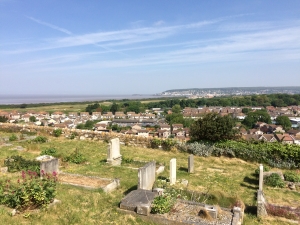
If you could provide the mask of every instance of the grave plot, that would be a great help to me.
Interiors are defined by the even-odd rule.
[[[105,192],[110,192],[116,189],[120,184],[120,180],[118,179],[111,179],[103,178],[92,176],[86,176],[77,174],[61,173],[58,176],[58,180],[60,183],[72,185],[89,189],[93,190],[94,189],[101,189]]]
[[[244,212],[244,207],[235,206],[231,209],[227,208],[221,208],[217,205],[209,205],[197,202],[183,200],[181,194],[184,194],[173,188],[178,184],[179,180],[176,180],[176,159],[174,158],[170,160],[170,180],[167,188],[153,188],[156,178],[157,171],[155,161],[149,162],[144,166],[138,169],[138,189],[132,191],[121,200],[120,205],[120,211],[138,216],[143,215],[143,219],[150,221],[153,221],[159,224],[177,224],[183,225],[187,224],[204,225],[216,224],[233,225],[242,224]],[[188,171],[192,173],[193,169],[192,166],[193,162],[189,156],[189,165]]]

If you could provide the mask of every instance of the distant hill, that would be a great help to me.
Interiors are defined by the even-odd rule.
[[[203,97],[207,95],[217,96],[228,95],[242,95],[263,94],[273,94],[277,93],[294,94],[300,94],[300,86],[291,86],[287,87],[238,87],[216,88],[201,88],[179,89],[174,89],[165,91],[160,94],[161,95],[187,96],[203,96]]]

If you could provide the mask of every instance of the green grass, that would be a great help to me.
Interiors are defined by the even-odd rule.
[[[59,184],[57,197],[62,203],[39,213],[27,212],[28,214],[20,214],[14,217],[9,216],[7,211],[0,207],[0,218],[2,224],[115,224],[155,224],[153,223],[145,222],[138,218],[130,215],[120,213],[117,209],[121,199],[130,191],[137,188],[137,181],[138,177],[136,168],[140,167],[139,163],[134,161],[149,161],[154,160],[165,165],[165,171],[158,176],[169,177],[169,161],[173,158],[177,158],[177,179],[187,179],[189,182],[188,189],[200,192],[208,192],[214,196],[214,201],[224,206],[230,207],[232,203],[235,199],[240,199],[246,204],[246,214],[244,220],[244,224],[289,224],[276,218],[269,218],[262,220],[256,219],[256,192],[258,188],[258,181],[254,174],[254,170],[258,167],[258,164],[249,163],[238,159],[231,159],[223,157],[218,158],[214,157],[205,158],[195,156],[194,162],[195,166],[195,174],[187,174],[188,153],[184,153],[163,151],[159,150],[124,146],[121,146],[121,153],[123,157],[130,160],[119,167],[113,167],[106,164],[107,144],[102,142],[70,140],[62,138],[48,137],[50,141],[46,143],[30,145],[25,142],[11,142],[13,146],[0,147],[1,154],[0,157],[1,166],[3,165],[3,161],[6,157],[18,154],[28,159],[32,159],[39,155],[41,151],[50,148],[55,148],[58,155],[62,158],[70,154],[77,148],[87,158],[88,162],[80,165],[60,161],[60,168],[61,171],[105,178],[120,178],[121,182],[121,187],[109,194],[99,191],[92,191],[68,185]],[[290,201],[294,201],[300,198],[299,193],[265,187],[267,196],[272,196],[272,201],[277,200],[281,202]],[[10,150],[19,144],[28,150],[22,151]],[[4,133],[0,133],[0,137],[11,135]],[[13,175],[7,174],[6,178]],[[6,179],[2,176],[0,179]]]

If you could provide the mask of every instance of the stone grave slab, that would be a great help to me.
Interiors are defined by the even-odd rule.
[[[123,209],[136,212],[139,214],[144,215],[149,215],[151,210],[151,203],[152,203],[154,199],[158,194],[157,192],[153,192],[149,190],[138,189],[131,192],[122,199],[120,204],[120,208]]]

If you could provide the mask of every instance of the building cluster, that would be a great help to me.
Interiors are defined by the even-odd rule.
[[[144,113],[126,112],[128,113],[120,112],[109,112],[103,113],[94,111],[91,115],[87,112],[55,112],[51,114],[44,111],[41,112],[29,111],[25,113],[20,113],[16,111],[7,112],[5,111],[0,111],[0,116],[8,117],[8,122],[12,123],[17,122],[29,123],[40,126],[51,126],[59,128],[75,128],[80,124],[84,124],[88,121],[100,121],[95,123],[93,129],[100,132],[106,132],[110,131],[112,126],[117,125],[123,134],[128,134],[146,137],[151,136],[163,138],[172,137],[185,140],[189,139],[189,128],[184,128],[182,124],[176,124],[170,125],[166,124],[164,118],[161,116],[163,111],[161,108],[153,108],[152,110],[148,110]],[[275,121],[278,116],[286,115],[290,120],[293,128],[300,128],[300,106],[278,107],[269,106],[265,108],[271,117],[272,124],[257,123],[254,129],[247,130],[244,128],[238,128],[243,139],[248,140],[261,140],[269,142],[279,141],[277,142],[300,144],[300,130],[294,130],[284,131],[281,125],[275,125]],[[182,110],[183,118],[189,118],[196,119],[200,118],[207,113],[215,112],[222,116],[229,115],[242,121],[247,116],[243,112],[243,108],[247,108],[253,111],[263,109],[265,107],[215,107],[201,107],[195,108],[187,107]],[[172,114],[172,109],[167,112]]]

